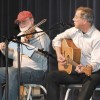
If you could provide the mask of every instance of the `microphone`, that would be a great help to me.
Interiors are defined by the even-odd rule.
[[[75,25],[71,24],[62,22],[60,24],[64,27],[69,27],[70,28],[74,26]]]

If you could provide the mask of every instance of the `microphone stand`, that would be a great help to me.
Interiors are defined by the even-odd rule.
[[[10,39],[5,37],[5,36],[0,35],[0,38],[1,36],[4,40],[5,39],[6,48],[5,51],[6,65],[5,73],[6,77],[5,75],[6,79],[6,84],[5,97],[6,100],[9,100],[9,90],[8,92],[9,88],[9,82],[8,78],[9,80],[8,73],[9,75],[8,70],[8,47],[9,41]],[[17,42],[17,45],[18,49],[17,47],[18,57],[18,100],[20,100],[20,42]],[[16,38],[18,40],[16,41],[20,41],[20,37]]]
[[[8,85],[9,87],[8,77],[9,79],[8,74],[8,38],[7,38],[4,36],[0,35],[1,38],[5,39],[6,48],[5,49],[5,58],[6,62],[5,75],[6,81],[5,94],[5,99],[8,100],[9,100],[9,94],[8,96],[9,92],[8,89],[9,89]]]
[[[8,74],[8,40],[7,39],[5,40],[6,48],[5,54],[6,60],[6,68],[5,72],[6,76],[6,98],[5,96],[6,100],[9,100],[9,94],[8,96],[9,92],[8,89],[9,91],[9,84],[8,77],[9,79]]]
[[[26,33],[18,36],[14,36],[10,38],[9,37],[9,41],[13,41],[11,40],[15,39],[27,36],[28,35],[32,35],[33,33],[33,35],[38,33],[51,31],[52,30],[57,30],[57,27],[56,26],[60,25],[65,26],[61,24],[64,24],[62,23],[57,23],[52,26],[52,27],[45,31],[33,32],[34,33],[30,32],[27,34]]]
[[[18,42],[17,43],[17,48],[18,60],[18,100],[20,100],[20,43],[19,44],[20,41],[20,39],[21,38],[17,38],[17,39]]]
[[[49,56],[55,59],[55,56],[54,56],[46,51],[45,51],[42,49],[37,48],[34,46],[31,47],[36,51],[40,52],[46,56]],[[18,44],[23,44],[21,45],[29,46],[30,48],[30,46],[26,44],[19,41],[13,40],[12,41]]]

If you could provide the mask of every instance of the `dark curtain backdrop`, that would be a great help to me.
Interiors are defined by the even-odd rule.
[[[80,6],[84,6],[91,7],[93,9],[95,17],[94,23],[99,30],[100,30],[100,15],[99,11],[100,7],[100,0],[0,0],[0,35],[4,35],[4,36],[9,37],[16,35],[19,33],[18,26],[14,24],[14,20],[15,20],[18,13],[23,10],[28,10],[32,12],[34,16],[35,20],[35,23],[37,23],[43,19],[46,18],[47,20],[45,23],[40,26],[45,31],[46,31],[49,36],[51,40],[58,34],[63,31],[67,28],[69,28],[66,24],[64,28],[64,25],[58,24],[59,23],[63,22],[69,24],[73,24],[72,17],[73,19],[74,13],[76,8]],[[57,63],[55,59],[49,58],[49,63],[51,71],[53,68],[54,70],[57,69]],[[0,52],[0,66],[5,66],[5,58]],[[54,56],[55,54],[55,53],[52,48],[52,46],[50,46],[50,54],[51,52]],[[0,36],[0,42],[5,41],[5,39],[4,39]],[[11,64],[11,60],[9,60],[9,64]]]

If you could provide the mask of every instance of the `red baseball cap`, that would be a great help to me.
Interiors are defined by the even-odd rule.
[[[15,19],[15,23],[17,23],[21,21],[23,21],[27,18],[32,18],[33,16],[31,12],[29,11],[23,11],[19,12],[19,13],[16,20]]]

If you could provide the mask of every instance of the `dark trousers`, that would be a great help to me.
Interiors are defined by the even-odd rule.
[[[0,100],[2,100],[2,85],[0,83]]]
[[[48,74],[47,79],[47,96],[46,100],[59,100],[60,96],[60,86],[61,84],[65,84],[67,86],[69,84],[75,84],[79,83],[78,84],[82,83],[83,87],[82,85],[82,89],[80,93],[79,92],[78,100],[89,100],[92,95],[94,90],[95,90],[96,86],[100,84],[100,70],[96,72],[91,75],[90,77],[85,75],[86,74],[79,74],[75,73],[71,74],[70,75],[63,71],[62,72],[60,71],[55,71]]]

